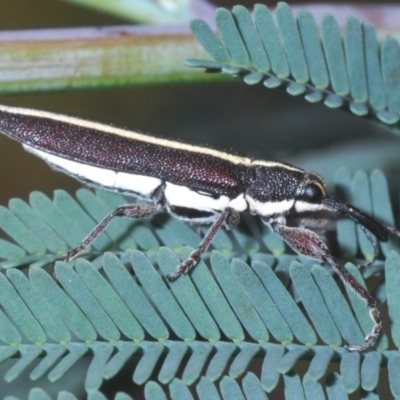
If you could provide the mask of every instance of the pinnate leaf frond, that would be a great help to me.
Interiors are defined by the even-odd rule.
[[[302,95],[308,101],[313,103],[323,101],[325,105],[331,108],[346,108],[356,116],[368,117],[398,129],[400,114],[400,81],[396,72],[400,69],[400,46],[397,40],[391,37],[386,37],[379,42],[374,27],[368,22],[363,23],[353,16],[348,16],[342,33],[334,16],[327,14],[321,19],[319,28],[311,13],[304,8],[295,17],[290,7],[285,3],[279,2],[273,14],[266,6],[259,4],[255,5],[252,16],[244,6],[236,6],[230,11],[220,7],[215,14],[215,21],[218,32],[218,38],[204,20],[192,20],[191,27],[193,35],[208,53],[213,60],[190,59],[185,61],[188,67],[203,68],[210,72],[218,72],[243,78],[244,82],[251,85],[261,83],[268,88],[285,87],[288,93],[295,96]]]
[[[198,235],[186,225],[162,216],[148,222],[116,221],[111,228],[85,255],[72,263],[56,262],[54,270],[57,281],[41,267],[57,256],[70,242],[67,229],[91,226],[112,208],[124,201],[121,196],[80,190],[76,199],[58,190],[52,200],[37,192],[31,196],[30,204],[12,199],[9,209],[1,214],[0,227],[6,227],[10,218],[20,221],[15,230],[6,228],[9,239],[2,239],[4,248],[12,247],[13,251],[5,252],[4,273],[0,275],[0,354],[6,386],[16,382],[27,373],[32,382],[30,398],[46,398],[48,387],[37,385],[41,377],[62,387],[69,371],[81,371],[81,363],[87,359],[85,373],[78,372],[76,377],[90,396],[102,396],[102,388],[110,380],[128,372],[132,384],[150,400],[165,392],[176,398],[184,395],[190,398],[208,399],[218,393],[228,396],[264,396],[283,384],[287,399],[299,389],[311,397],[330,391],[345,394],[357,391],[374,394],[385,366],[393,396],[400,395],[400,386],[397,379],[400,311],[398,288],[400,280],[400,258],[390,243],[380,248],[387,259],[379,262],[367,273],[375,275],[373,292],[390,316],[390,325],[373,350],[360,354],[346,352],[343,343],[360,344],[372,327],[367,308],[352,292],[346,292],[327,268],[303,257],[299,258],[275,243],[263,227],[246,218],[243,228],[236,235],[224,232],[216,243],[218,249],[208,253],[190,275],[169,284],[165,278],[191,250],[183,245],[198,240]],[[379,170],[369,176],[361,171],[352,176],[344,169],[337,173],[337,184],[350,198],[355,191],[366,192],[368,211],[391,223],[394,216],[381,210],[390,204],[385,178]],[[344,256],[353,259],[359,255],[368,258],[371,252],[353,225],[339,220],[338,242],[344,244]],[[53,234],[38,233],[21,215],[33,215],[39,225]],[[364,285],[363,278],[354,264],[347,263],[348,270]],[[9,266],[31,263],[28,274]],[[298,368],[299,362],[307,367],[304,375]],[[84,207],[90,200],[97,212]],[[163,237],[172,246],[157,248],[164,244]],[[232,258],[245,251],[246,258]],[[122,392],[115,398],[131,398]],[[115,253],[102,253],[112,247]],[[29,247],[27,237],[36,245]],[[254,370],[254,362],[263,367]],[[387,280],[382,278],[383,267]]]

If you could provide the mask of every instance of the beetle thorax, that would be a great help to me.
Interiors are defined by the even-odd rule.
[[[273,162],[271,165],[254,164],[252,167],[254,171],[254,179],[247,189],[245,195],[251,213],[265,217],[284,214],[290,210],[294,205],[296,193],[299,185],[302,181],[304,176],[304,171],[282,163]]]

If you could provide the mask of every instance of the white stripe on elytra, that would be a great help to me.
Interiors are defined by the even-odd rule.
[[[251,165],[251,160],[247,158],[235,156],[230,154],[212,149],[187,144],[165,139],[157,138],[139,133],[115,127],[82,119],[44,111],[0,105],[0,111],[6,112],[6,113],[44,118],[65,123],[99,131],[157,145],[182,150],[210,155],[222,159],[226,160],[235,164],[243,164],[249,166]]]
[[[107,169],[89,165],[70,160],[41,151],[26,145],[23,145],[26,150],[40,157],[53,166],[57,167],[74,176],[97,184],[105,188],[113,190],[131,192],[136,195],[141,197],[150,199],[154,191],[162,184],[162,180],[157,178],[135,174],[131,174],[123,172],[119,172]]]
[[[304,172],[302,169],[283,163],[276,161],[270,161],[256,160],[251,163],[252,166],[258,165],[268,167],[280,167],[289,170],[293,171]]]

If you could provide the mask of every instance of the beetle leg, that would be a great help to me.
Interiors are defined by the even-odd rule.
[[[345,347],[350,351],[362,351],[367,349],[374,345],[379,336],[382,326],[382,321],[376,300],[359,284],[356,280],[333,256],[330,252],[326,244],[313,232],[307,229],[286,226],[284,217],[279,217],[274,219],[264,220],[291,248],[304,255],[320,261],[329,263],[333,270],[348,287],[355,292],[358,297],[366,304],[369,309],[370,316],[374,324],[372,330],[365,338],[364,344],[360,345],[350,345],[346,344]]]
[[[214,238],[218,232],[224,224],[229,228],[236,226],[240,222],[240,217],[239,213],[235,210],[228,207],[222,212],[218,218],[213,224],[204,238],[199,247],[192,252],[187,259],[182,262],[177,268],[175,272],[166,276],[168,281],[173,281],[183,274],[187,274],[191,268],[195,266],[200,260],[201,255],[206,251]]]
[[[131,204],[127,204],[118,207],[104,218],[89,234],[79,245],[71,249],[60,258],[61,261],[68,261],[74,258],[81,252],[85,249],[103,232],[112,220],[116,217],[123,217],[139,219],[145,218],[157,213],[160,209],[161,205],[150,206],[148,205]]]

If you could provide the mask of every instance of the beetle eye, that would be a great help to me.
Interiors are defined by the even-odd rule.
[[[306,185],[305,185],[301,193],[301,199],[310,203],[320,203],[322,200],[324,195],[322,190],[320,186],[314,183],[310,183]]]

